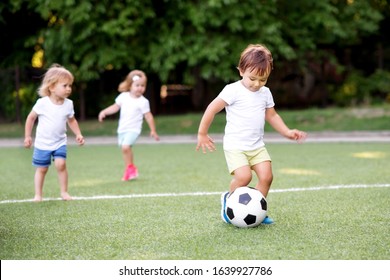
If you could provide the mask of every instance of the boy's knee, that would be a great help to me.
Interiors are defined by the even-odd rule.
[[[55,166],[58,171],[62,171],[62,170],[66,169],[66,162],[65,160],[61,158],[57,158],[56,160],[55,158]]]
[[[271,174],[267,174],[260,177],[259,180],[262,184],[268,185],[272,185],[271,184],[273,180],[273,177],[272,172]]]
[[[47,173],[48,169],[48,167],[38,167],[36,170],[36,172],[40,173],[44,175]]]
[[[245,186],[249,184],[251,182],[252,178],[252,174],[250,173],[239,173],[241,174],[236,174],[235,177],[236,182],[240,184],[241,186]]]

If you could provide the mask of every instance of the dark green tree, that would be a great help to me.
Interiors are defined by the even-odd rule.
[[[275,70],[269,82],[280,93],[281,101],[295,99],[311,103],[311,97],[316,95],[316,88],[324,89],[317,95],[324,100],[328,100],[327,83],[345,78],[346,73],[355,67],[353,62],[347,61],[350,50],[365,44],[365,38],[374,38],[383,51],[390,49],[388,40],[381,45],[380,31],[385,31],[382,22],[389,9],[388,0],[330,0],[318,1],[298,0],[294,1],[282,0],[204,0],[141,0],[5,0],[0,5],[0,29],[3,43],[0,47],[2,59],[0,63],[0,69],[25,69],[31,66],[31,59],[39,50],[43,55],[43,70],[55,61],[67,67],[76,75],[76,84],[79,97],[81,120],[87,116],[86,100],[97,98],[95,85],[109,73],[120,73],[122,79],[130,69],[139,68],[147,71],[152,90],[151,101],[157,105],[159,83],[185,83],[194,87],[193,102],[196,108],[201,109],[218,93],[223,84],[238,78],[236,66],[241,51],[248,43],[262,43],[267,45],[273,53],[275,61]],[[110,86],[115,91],[117,84]],[[10,93],[2,92],[0,97]]]

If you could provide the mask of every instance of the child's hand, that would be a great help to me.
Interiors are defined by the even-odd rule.
[[[295,140],[299,143],[301,143],[306,140],[307,134],[308,133],[295,129],[293,129],[288,131],[287,138],[292,139],[290,140]]]
[[[80,145],[84,145],[85,141],[83,136],[80,134],[78,135],[76,135],[76,142]]]
[[[101,111],[98,116],[98,118],[99,122],[103,122],[103,120],[106,116],[106,114],[102,111]]]
[[[152,137],[157,141],[161,140],[160,139],[158,134],[156,133],[158,132],[152,131],[150,133],[151,138]]]
[[[32,145],[32,138],[31,136],[27,136],[26,138],[25,136],[24,143],[24,147],[26,148],[30,148]]]
[[[207,153],[207,149],[211,152],[215,151],[216,149],[214,144],[214,140],[210,137],[208,135],[204,135],[198,134],[198,142],[196,147],[196,151],[199,151],[200,147],[202,149],[203,153]]]

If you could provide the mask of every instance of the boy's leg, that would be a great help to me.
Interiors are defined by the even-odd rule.
[[[262,193],[264,197],[267,197],[270,188],[273,180],[273,176],[272,169],[271,161],[265,161],[257,164],[252,167],[256,174],[258,179],[258,183],[256,185],[256,189],[257,189]],[[264,220],[263,219],[262,224],[267,225],[273,224],[274,220],[268,216],[266,216]]]
[[[42,201],[43,193],[43,186],[46,174],[47,174],[48,168],[49,167],[37,167],[36,170],[34,178],[35,192],[34,201],[38,202],[41,201]]]
[[[246,186],[251,182],[252,178],[252,171],[250,167],[248,161],[247,156],[244,151],[230,150],[224,150],[225,157],[229,172],[233,177],[230,183],[229,189],[230,193],[234,191],[237,187]]]
[[[36,167],[36,169],[34,177],[34,182],[35,192],[34,201],[38,201],[36,202],[42,201],[43,195],[43,186],[45,178],[46,175],[51,162],[51,151],[36,149],[38,148],[34,148],[32,160],[32,164]]]
[[[252,179],[252,171],[249,166],[250,165],[246,165],[236,169],[233,173],[233,177],[230,183],[230,187],[229,190],[231,194],[235,189],[239,187],[248,186]]]
[[[56,158],[55,161],[55,166],[57,170],[60,187],[61,197],[64,200],[70,200],[73,198],[69,195],[68,190],[68,174],[66,166],[66,160],[63,158]]]
[[[237,168],[233,173],[233,177],[230,183],[229,190],[231,192],[228,192],[222,193],[221,198],[221,216],[222,220],[229,224],[231,223],[226,213],[226,201],[229,194],[239,187],[246,186],[249,184],[252,178],[252,172],[249,166],[244,166]]]
[[[252,172],[249,166],[245,153],[241,151],[236,151],[224,150],[225,157],[229,172],[233,177],[230,183],[229,192],[222,193],[221,198],[221,217],[223,221],[227,223],[231,223],[227,216],[226,211],[226,200],[229,194],[233,192],[237,187],[247,186],[250,182],[252,178]]]
[[[252,167],[256,174],[258,179],[258,181],[255,188],[259,190],[263,195],[265,197],[267,197],[270,188],[273,180],[272,166],[270,161],[265,161],[257,164]]]
[[[66,164],[67,148],[65,144],[53,152],[54,162],[55,166],[57,170],[60,187],[61,198],[64,200],[70,200],[73,198],[69,195],[68,190],[68,174]]]

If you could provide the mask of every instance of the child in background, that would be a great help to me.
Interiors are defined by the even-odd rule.
[[[230,223],[226,213],[226,197],[237,188],[248,185],[252,179],[252,169],[256,174],[258,181],[255,187],[266,197],[269,191],[273,178],[271,159],[263,141],[265,120],[277,131],[286,138],[300,142],[306,138],[306,133],[295,129],[289,129],[274,108],[275,104],[270,89],[265,85],[273,68],[273,61],[271,53],[265,46],[251,44],[242,52],[237,69],[242,79],[227,85],[220,93],[208,106],[201,120],[198,131],[198,142],[195,150],[202,149],[203,153],[215,151],[214,140],[207,134],[215,115],[223,109],[226,109],[226,124],[223,142],[223,147],[228,169],[233,178],[228,192],[222,193],[221,198],[221,217],[226,223]],[[262,223],[267,224],[275,223],[268,215]]]
[[[41,97],[37,101],[32,110],[27,117],[25,125],[25,133],[24,146],[29,149],[32,145],[32,138],[31,134],[35,122],[38,117],[32,164],[36,167],[34,180],[35,186],[35,194],[34,201],[42,201],[44,180],[52,159],[57,170],[60,186],[62,200],[70,200],[72,199],[68,192],[68,174],[66,164],[67,146],[66,123],[76,136],[76,140],[80,146],[84,144],[84,139],[82,135],[77,121],[74,115],[74,111],[73,102],[68,98],[72,91],[72,86],[74,79],[73,75],[65,68],[57,64],[53,64],[44,75],[41,85],[38,92]]]
[[[141,133],[143,121],[144,117],[150,128],[150,135],[156,139],[154,140],[159,140],[159,137],[156,131],[154,119],[153,115],[150,110],[150,105],[148,100],[143,95],[146,89],[147,82],[147,78],[144,72],[139,70],[134,70],[129,73],[124,81],[120,83],[118,90],[120,93],[116,98],[114,104],[106,108],[100,112],[98,118],[101,123],[106,116],[114,114],[120,111],[119,123],[117,131],[118,135],[118,145],[121,146],[123,158],[125,165],[125,170],[121,181],[126,181],[134,179],[138,177],[138,170],[134,163],[134,158],[132,148]]]

